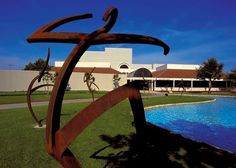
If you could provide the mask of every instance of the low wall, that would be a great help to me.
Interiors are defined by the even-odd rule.
[[[39,71],[34,71],[14,70],[0,70],[0,91],[27,91],[29,85],[33,78],[37,76],[39,73]],[[95,78],[95,82],[98,86],[100,91],[108,91],[113,90],[114,87],[113,82],[113,74],[104,74],[94,73],[93,75]],[[86,85],[83,81],[83,79],[84,73],[73,72],[70,78],[69,83],[71,87],[71,90],[88,90],[87,86]],[[119,78],[120,76],[121,78],[119,82],[120,86],[127,83],[127,78],[125,74],[119,74]],[[40,85],[38,84],[43,84],[43,82],[38,83],[36,82],[35,86]],[[45,90],[45,88],[41,88],[40,90]]]
[[[29,85],[33,78],[37,76],[40,73],[37,71],[30,71],[12,70],[1,70],[0,73],[0,91],[25,91],[27,90]],[[42,83],[43,82],[39,83],[42,84]],[[38,84],[34,85],[37,86],[37,85]]]
[[[113,90],[114,87],[113,82],[113,74],[106,74],[95,73],[91,74],[93,75],[95,79],[95,83],[99,88],[100,91],[109,91]],[[86,83],[83,82],[84,73],[82,73],[74,72],[74,74],[73,72],[69,81],[69,83],[71,87],[72,90],[88,90]],[[119,82],[120,86],[126,84],[127,82],[127,78],[125,74],[119,74],[120,79],[121,78]],[[93,85],[92,84],[92,88],[95,88],[97,91],[97,88]]]

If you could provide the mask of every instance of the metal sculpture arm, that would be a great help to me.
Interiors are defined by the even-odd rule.
[[[81,133],[86,127],[102,114],[109,109],[123,100],[127,98],[128,98],[131,104],[132,111],[134,114],[135,120],[134,118],[137,135],[140,135],[139,139],[140,138],[145,138],[140,136],[144,134],[145,118],[143,104],[142,102],[141,95],[139,92],[138,86],[138,82],[134,82],[127,84],[120,87],[110,92],[98,99],[87,107],[81,111],[68,122],[64,127],[57,131],[56,135],[56,139],[60,140],[55,144],[59,150],[58,152],[61,154],[65,151],[66,147]]]
[[[117,15],[117,9],[115,8],[109,8],[102,19],[106,22],[110,15],[110,19],[106,25],[97,30],[90,34],[84,33],[59,32],[50,32],[61,25],[72,21],[90,18],[92,17],[92,14],[88,14],[80,15],[59,19],[41,28],[35,32],[29,37],[28,36],[27,41],[31,43],[40,42],[47,42],[68,43],[73,43],[77,44],[79,43],[86,38],[90,37],[91,41],[90,40],[91,45],[108,44],[128,43],[139,44],[148,44],[155,45],[163,47],[164,51],[164,55],[167,55],[170,49],[168,45],[167,45],[159,39],[148,36],[139,35],[135,34],[106,34],[112,27],[115,23]],[[97,35],[94,37],[92,36]]]
[[[118,12],[116,8],[109,8],[103,16],[103,20],[107,22],[105,25],[96,30],[91,33],[78,33],[56,32],[51,32],[52,30],[61,25],[75,20],[84,19],[92,17],[91,14],[69,17],[57,20],[43,27],[34,33],[28,38],[28,42],[46,42],[73,43],[77,44],[65,61],[57,77],[52,93],[49,104],[47,116],[46,139],[46,146],[47,152],[57,160],[65,167],[81,167],[80,163],[73,155],[67,147],[86,127],[105,111],[126,98],[129,98],[132,110],[134,114],[134,118],[137,134],[141,140],[144,132],[145,119],[142,101],[136,82],[129,83],[111,92],[97,100],[79,113],[67,123],[64,127],[60,129],[60,117],[62,102],[66,86],[72,73],[74,68],[82,55],[91,45],[118,43],[135,43],[150,44],[163,47],[165,56],[169,52],[169,48],[165,43],[158,39],[152,37],[132,34],[106,34],[114,26]]]
[[[40,88],[48,86],[53,86],[53,84],[45,84],[39,85],[35,87],[33,87],[33,86],[38,79],[38,82],[40,82],[42,77],[46,74],[47,74],[49,73],[45,70],[47,69],[50,56],[50,49],[48,49],[48,53],[47,58],[45,64],[43,68],[40,72],[39,75],[38,75],[33,79],[28,87],[27,94],[27,102],[28,108],[33,118],[39,127],[40,127],[44,126],[42,124],[42,120],[38,119],[38,118],[34,112],[32,106],[31,97],[32,93],[39,89]]]
[[[40,72],[38,82],[40,82],[43,76],[47,73],[49,73],[45,70],[47,70],[50,57],[50,48],[48,48],[48,53],[47,58],[45,64],[45,65],[41,71]]]
[[[94,91],[91,87],[93,84],[98,89],[100,88],[96,85],[95,80],[95,79],[92,74],[95,69],[95,67],[94,67],[91,72],[86,72],[84,75],[83,80],[86,84],[91,95],[92,95],[92,99],[94,102]]]

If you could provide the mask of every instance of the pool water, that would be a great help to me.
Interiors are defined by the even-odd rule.
[[[236,153],[236,98],[223,98],[215,97],[216,101],[211,103],[173,106],[158,108],[147,110],[145,114],[146,120],[156,125],[182,135],[193,140],[204,142],[211,145]]]

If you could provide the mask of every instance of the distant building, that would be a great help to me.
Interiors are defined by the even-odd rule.
[[[136,70],[140,68],[144,68],[148,69],[153,72],[154,71],[155,71],[157,67],[158,67],[164,64],[133,64],[132,58],[133,56],[132,52],[132,48],[105,48],[105,50],[103,51],[86,51],[77,64],[76,67],[81,67],[79,68],[86,67],[107,68],[111,68],[116,70],[120,72],[121,73],[129,73]],[[63,65],[64,61],[55,61],[55,67],[60,67]]]
[[[105,51],[86,51],[77,64],[73,72],[85,73],[85,69],[91,69],[95,67],[95,71],[93,73],[104,73],[114,72],[111,74],[127,74],[127,82],[135,80],[144,81],[148,81],[147,88],[154,91],[182,91],[183,89],[186,91],[207,91],[208,83],[209,82],[197,79],[197,69],[201,66],[194,64],[133,64],[132,59],[133,56],[131,48],[105,48]],[[212,91],[225,90],[228,86],[228,82],[222,79],[214,81]],[[64,62],[62,61],[55,61],[55,66],[51,69],[58,71]],[[146,72],[149,71],[150,73]]]

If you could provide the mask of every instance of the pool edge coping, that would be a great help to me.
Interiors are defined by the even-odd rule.
[[[200,96],[207,97],[231,97],[229,98],[233,97],[231,98],[236,98],[236,95],[219,95],[215,94],[217,95],[211,94],[181,94],[184,96],[198,96],[202,97]],[[176,93],[172,93],[169,95],[181,95],[177,93]]]
[[[155,108],[167,107],[172,106],[185,105],[198,104],[211,103],[216,101],[216,99],[212,99],[212,100],[201,101],[197,102],[192,102],[178,103],[164,104],[157,105],[144,107],[144,110],[147,110]]]

